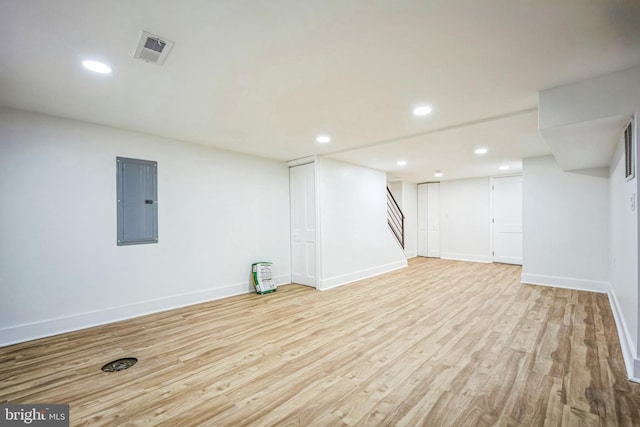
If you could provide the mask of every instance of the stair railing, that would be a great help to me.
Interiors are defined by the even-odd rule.
[[[404,228],[404,223],[405,217],[400,207],[390,191],[389,187],[387,187],[387,209],[388,223],[391,230],[397,240],[404,250],[405,245]]]

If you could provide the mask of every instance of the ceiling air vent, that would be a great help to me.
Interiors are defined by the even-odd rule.
[[[162,65],[174,44],[173,42],[142,30],[136,50],[133,57],[149,63],[153,63],[158,65]]]

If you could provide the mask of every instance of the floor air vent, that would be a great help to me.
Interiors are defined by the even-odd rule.
[[[136,50],[134,54],[134,58],[142,60],[149,63],[153,63],[158,65],[162,65],[166,59],[173,46],[173,42],[156,35],[150,33],[146,31],[142,31],[138,43]]]
[[[131,367],[137,362],[137,358],[123,358],[107,363],[100,369],[105,372],[116,372],[125,370]]]

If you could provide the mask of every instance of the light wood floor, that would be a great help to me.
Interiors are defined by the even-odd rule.
[[[539,425],[640,425],[640,385],[627,381],[613,318],[605,295],[519,284],[520,267],[504,265],[468,263],[419,258],[411,260],[409,268],[322,293],[299,285],[281,286],[275,294],[240,296],[22,344],[0,348],[0,403],[70,403],[72,425],[152,425],[183,426],[298,425],[465,426],[488,425],[520,426]],[[136,356],[140,361],[127,371],[106,374],[99,369],[104,363],[125,356]]]

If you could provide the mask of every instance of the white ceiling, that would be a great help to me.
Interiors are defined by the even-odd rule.
[[[546,129],[542,132],[559,166],[565,171],[591,169],[610,165],[608,161],[612,157],[615,151],[617,143],[621,136],[621,131],[629,122],[631,118],[628,114],[601,119],[588,121],[570,125],[554,127]]]
[[[0,0],[0,105],[118,127],[283,160],[321,154],[389,172],[392,176],[416,182],[433,180],[433,170],[442,169],[446,179],[497,174],[497,166],[507,163],[518,172],[522,158],[551,152],[536,130],[537,91],[640,64],[640,3],[636,0],[567,0],[559,1],[371,0],[181,0]],[[163,67],[132,59],[141,29],[176,42]],[[99,58],[115,68],[111,76],[92,75],[79,65],[84,58]],[[432,116],[418,118],[411,115],[413,106],[427,102],[435,108]],[[334,139],[322,147],[313,140],[318,133],[329,133]],[[489,153],[481,158],[471,153],[476,146],[489,147]],[[394,163],[402,158],[409,164],[401,169]]]

